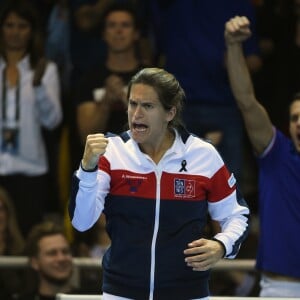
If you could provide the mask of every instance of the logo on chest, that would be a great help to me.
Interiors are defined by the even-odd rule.
[[[138,179],[127,179],[126,182],[129,186],[129,189],[131,193],[135,193],[139,190],[138,189],[142,182],[142,180]]]
[[[195,182],[194,180],[180,179],[174,179],[174,191],[175,197],[194,198],[195,196]]]
[[[127,175],[123,174],[122,177],[123,180],[125,180],[127,186],[129,186],[129,190],[131,193],[135,193],[139,191],[138,190],[143,181],[147,179],[146,177],[142,176],[137,176]]]

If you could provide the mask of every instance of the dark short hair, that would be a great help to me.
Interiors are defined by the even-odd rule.
[[[106,24],[106,20],[107,18],[111,13],[120,11],[125,12],[131,15],[133,21],[133,25],[135,29],[139,30],[141,26],[141,24],[136,8],[131,3],[127,2],[113,2],[112,4],[108,5],[102,14],[101,19],[102,20],[100,24],[102,33],[104,32]]]
[[[159,100],[166,111],[169,111],[172,107],[176,107],[176,114],[172,121],[170,121],[169,126],[177,129],[181,129],[185,127],[181,116],[184,104],[185,98],[185,93],[175,76],[163,69],[157,68],[144,68],[134,75],[129,83],[128,90],[127,98],[129,98],[132,85],[135,84],[143,84],[151,86],[156,92],[158,94]]]
[[[26,243],[25,252],[29,257],[37,257],[39,254],[39,242],[42,238],[59,234],[63,236],[67,239],[63,227],[51,221],[45,221],[34,226],[29,233],[28,236]]]

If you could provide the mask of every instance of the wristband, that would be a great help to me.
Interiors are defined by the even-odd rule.
[[[80,163],[80,165],[81,169],[86,172],[94,172],[98,170],[98,165],[97,165],[92,169],[85,169],[82,164],[82,160]]]

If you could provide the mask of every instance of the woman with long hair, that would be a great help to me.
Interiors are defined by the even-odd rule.
[[[48,161],[46,149],[42,133],[42,127],[53,130],[62,121],[62,113],[59,96],[60,92],[58,72],[55,63],[45,60],[44,53],[44,46],[36,12],[28,1],[18,0],[10,0],[3,5],[0,14],[0,150],[0,184],[6,188],[12,197],[16,208],[18,220],[23,234],[26,235],[31,227],[42,220],[45,214],[49,196]]]

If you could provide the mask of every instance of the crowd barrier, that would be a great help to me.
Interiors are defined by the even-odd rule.
[[[214,270],[219,271],[234,270],[251,271],[255,270],[255,259],[237,259],[231,260],[227,259],[223,259],[215,265]],[[0,268],[28,268],[28,261],[27,257],[19,256],[0,256]],[[82,268],[101,268],[101,259],[91,258],[82,258],[74,257],[73,260],[75,267]],[[228,300],[232,299],[237,300],[299,300],[299,298],[289,298],[281,297],[277,298],[267,297],[269,298],[261,297],[235,297],[211,296],[209,300]],[[103,300],[102,295],[77,295],[57,294],[56,300]]]
[[[247,271],[255,269],[255,260],[249,259],[236,259],[234,260],[224,259],[215,264],[214,270],[224,271],[229,270],[242,270]],[[9,267],[10,268],[24,268],[28,267],[28,261],[27,257],[19,256],[0,256],[0,269]],[[73,259],[74,265],[80,268],[97,268],[101,267],[101,259],[95,258],[82,258],[74,257]]]

